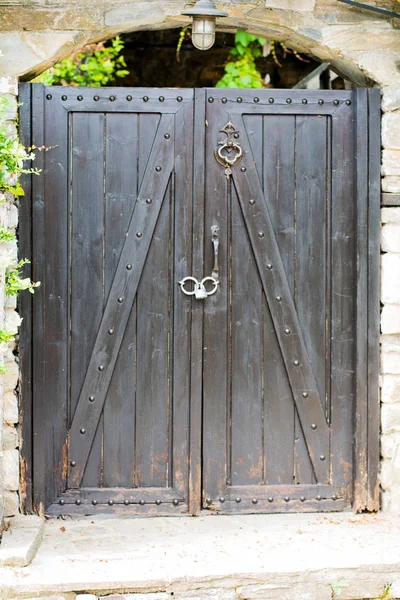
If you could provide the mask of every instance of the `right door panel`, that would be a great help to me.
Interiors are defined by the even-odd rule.
[[[209,90],[207,96],[205,227],[205,273],[212,269],[211,226],[219,226],[219,291],[204,302],[204,354],[203,507],[223,513],[335,510],[351,506],[354,366],[355,216],[353,197],[354,162],[352,92],[307,92],[306,103],[301,91],[291,92],[289,103],[285,91]],[[224,167],[216,161],[214,152],[228,137],[221,129],[230,121],[234,133],[231,137],[244,153],[227,178]]]

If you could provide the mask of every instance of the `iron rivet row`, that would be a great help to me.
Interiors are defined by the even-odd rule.
[[[319,105],[323,105],[324,104],[324,100],[320,99],[319,98],[318,103]]]
[[[259,102],[259,98],[257,97],[255,97],[254,100],[255,103],[258,103]]]
[[[337,500],[337,497],[335,493],[333,496],[332,494],[332,498],[331,496],[332,500],[335,500],[333,501]]]
[[[305,501],[305,497],[303,496],[301,496],[300,499],[301,502],[304,502]]]
[[[302,394],[303,398],[307,398],[308,397],[308,393],[307,392],[303,392]]]
[[[273,497],[269,497],[268,500],[269,503],[272,503],[274,501]]]
[[[92,505],[96,506],[98,503],[98,501],[97,500],[93,500],[92,503]]]
[[[278,295],[277,297],[276,295],[276,300],[277,302],[281,302],[282,301],[282,297]]]
[[[219,499],[220,503],[225,503],[225,499],[226,498],[222,497]]]
[[[242,166],[241,169],[242,172],[246,172],[246,167]]]
[[[228,103],[227,102],[227,98],[223,97],[225,98],[222,98],[221,102],[224,104]]]
[[[110,96],[109,99],[112,103],[113,102],[116,100],[116,97],[114,96]]]
[[[322,455],[319,457],[321,461],[325,461],[325,457],[326,456]]]
[[[73,461],[73,459],[70,463],[71,467],[75,467],[76,465],[76,461]]]
[[[157,506],[161,505],[161,500],[157,499],[156,501],[156,505],[159,505]]]
[[[129,264],[127,265],[126,266],[127,271],[128,270],[132,270],[132,266],[133,265]]]
[[[52,99],[52,95],[51,94],[47,94],[46,97],[47,100],[51,100]]]
[[[335,99],[334,101],[333,99],[333,103],[335,106],[339,105],[339,100]]]
[[[274,98],[270,97],[268,101],[271,105],[272,104],[274,103]]]
[[[299,366],[299,362],[297,359],[293,361],[294,366]]]
[[[143,236],[143,233],[139,231],[139,233],[138,231],[136,235],[139,239],[140,238]]]
[[[306,99],[302,99],[302,104],[307,104],[308,102],[308,100]]]
[[[237,100],[238,103],[242,103],[243,99],[240,97],[238,97]]]
[[[93,100],[97,102],[99,100],[99,96],[95,95],[93,99]]]
[[[291,104],[292,103],[292,99],[291,98],[287,98],[286,101],[287,104]]]
[[[118,303],[120,303],[120,304],[124,302],[124,298],[123,297],[119,297],[118,299]]]
[[[168,140],[169,138],[170,140],[170,136],[171,137],[169,133],[166,133],[164,136],[164,138]]]
[[[64,101],[68,100],[67,99],[67,96],[65,95],[64,95],[60,98]]]
[[[146,202],[148,205],[152,203],[152,199],[148,198],[147,200],[146,198]]]
[[[214,98],[213,97],[209,97],[208,100],[209,103],[213,103],[214,102]]]
[[[250,205],[254,205],[255,204],[255,200],[254,199],[250,199],[249,202]]]
[[[265,234],[264,235],[264,231],[263,233],[262,231],[257,234],[260,236],[258,237],[263,238]]]
[[[311,423],[311,427],[314,431],[315,430],[317,429],[317,425],[313,423],[312,425]]]
[[[240,135],[239,133],[234,133],[233,137],[236,139],[239,139]]]
[[[148,96],[144,96],[143,99],[144,102],[148,102],[149,101],[149,97]]]
[[[59,502],[59,503],[61,506],[65,505],[65,500],[64,499],[60,499]]]
[[[157,171],[155,172],[161,172],[162,169],[161,166],[157,166],[155,170]]]
[[[164,102],[165,99],[164,96],[160,96],[159,99],[160,102]]]
[[[127,101],[132,101],[132,96],[130,95],[129,94],[126,98]]]
[[[291,330],[288,328],[285,328],[284,332],[287,336],[288,335],[291,333]]]
[[[322,499],[321,495],[317,495],[316,498],[316,500],[321,501],[319,500],[323,500]]]
[[[129,500],[125,499],[127,500],[124,500],[124,505],[128,506],[130,504]]]
[[[346,99],[345,104],[349,106],[350,104],[351,106],[351,100],[347,100]]]
[[[285,496],[284,498],[285,502],[289,502],[290,501],[290,497],[289,496]]]
[[[101,364],[98,368],[98,369],[100,372],[104,371],[104,366],[102,365]]]
[[[145,506],[145,502],[142,498],[139,502],[139,504],[143,506],[144,504]]]
[[[270,262],[268,265],[267,263],[267,268],[268,270],[272,270],[273,268],[273,266]]]
[[[179,504],[179,500],[178,499],[174,499],[173,501],[173,505],[176,506],[180,505]]]
[[[89,396],[89,400],[90,402],[94,402],[95,401],[95,397],[93,396]]]
[[[83,436],[86,432],[86,429],[85,428],[81,428],[80,431],[80,432]]]
[[[113,335],[114,333],[114,329],[112,328],[111,327],[108,331],[109,335]]]
[[[178,96],[177,99],[178,102],[182,102],[183,99],[182,96]]]
[[[84,96],[80,95],[78,96],[77,97],[78,102],[79,101],[83,101],[83,97]]]
[[[75,502],[76,505],[80,506],[81,504],[82,503],[80,499],[77,499]]]
[[[208,504],[211,504],[212,502],[212,500],[209,496],[206,500],[207,505]]]
[[[252,502],[253,504],[257,504],[258,503],[258,499],[254,498],[253,497]]]
[[[241,502],[241,498],[239,497],[238,497],[235,499],[236,503],[240,503]]]
[[[108,502],[108,505],[113,506],[114,504],[114,502],[111,498]]]

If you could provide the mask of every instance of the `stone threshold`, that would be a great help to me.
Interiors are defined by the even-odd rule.
[[[89,595],[90,600],[105,596],[110,600],[126,598],[130,600],[207,600],[359,600],[379,597],[387,586],[391,586],[391,598],[400,598],[400,520],[394,515],[355,515],[351,513],[300,514],[184,517],[129,519],[111,517],[72,519],[53,519],[45,523],[42,542],[30,565],[23,567],[0,567],[0,600],[27,598],[72,600]]]

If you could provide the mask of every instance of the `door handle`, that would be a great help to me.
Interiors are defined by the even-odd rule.
[[[219,227],[215,225],[211,227],[213,251],[213,262],[212,275],[204,278],[200,281],[193,277],[187,276],[177,283],[181,286],[181,291],[186,295],[190,296],[194,295],[196,299],[203,300],[217,291],[219,283],[219,265],[218,261],[219,239]],[[191,281],[194,285],[193,290],[187,290],[185,287],[187,281]],[[208,292],[204,284],[209,281],[215,286]]]

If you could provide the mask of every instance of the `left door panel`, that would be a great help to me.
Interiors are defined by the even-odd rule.
[[[180,293],[177,281],[191,272],[193,90],[49,88],[34,84],[32,92],[32,143],[45,149],[37,154],[41,177],[33,177],[33,249],[32,278],[42,283],[33,301],[33,466],[34,507],[47,514],[92,514],[108,512],[126,514],[180,514],[188,511],[189,492],[190,352],[190,299]]]

